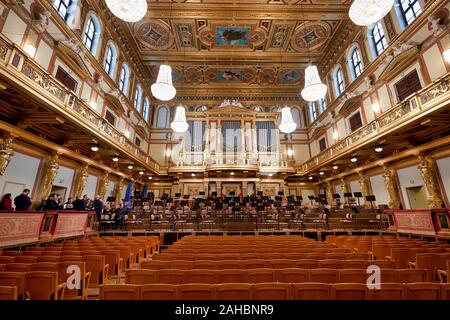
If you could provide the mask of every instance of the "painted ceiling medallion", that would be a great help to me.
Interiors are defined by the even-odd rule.
[[[308,22],[299,26],[295,31],[291,41],[291,44],[294,50],[299,51],[306,49],[313,50],[325,44],[331,34],[331,28],[329,24],[325,22]]]

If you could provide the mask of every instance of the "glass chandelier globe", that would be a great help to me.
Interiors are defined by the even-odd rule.
[[[147,12],[148,6],[146,0],[106,0],[106,4],[110,11],[118,18],[127,22],[137,22],[144,18],[144,17]]]
[[[349,11],[349,16],[352,21],[357,25],[364,26],[368,26],[373,24],[377,22],[387,15],[392,8],[395,0],[355,0],[352,4]]]
[[[305,71],[305,87],[301,93],[303,99],[309,102],[317,101],[325,97],[327,90],[327,86],[321,82],[317,67],[313,65],[314,66],[308,66]]]
[[[151,87],[151,91],[154,97],[162,101],[169,101],[174,98],[176,94],[176,90],[172,83],[172,68],[168,65],[161,65],[159,71],[158,75],[157,80]]]
[[[171,123],[171,127],[174,132],[179,133],[183,133],[187,131],[189,126],[186,119],[186,112],[184,107],[180,106],[178,106],[176,110],[176,113],[173,122]]]
[[[284,107],[281,112],[281,122],[279,126],[279,130],[283,133],[287,133],[286,134],[294,132],[296,130],[297,126],[293,119],[291,109],[288,107]]]

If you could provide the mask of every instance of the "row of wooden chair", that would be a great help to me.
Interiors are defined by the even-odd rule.
[[[11,272],[0,272],[0,286],[5,287],[14,287],[17,298],[21,300],[27,299],[34,300],[62,300],[65,298],[66,286],[66,282],[61,282],[58,277],[58,272],[38,271],[34,271],[32,272],[23,273]],[[1,293],[0,297],[2,297]]]
[[[351,249],[341,248],[323,248],[325,247],[308,248],[296,246],[291,248],[287,247],[282,248],[276,247],[270,247],[260,246],[262,247],[247,248],[249,247],[236,248],[234,247],[230,249],[228,248],[217,248],[213,249],[203,248],[175,249],[171,250],[170,248],[164,251],[161,255],[170,254],[174,255],[177,254],[195,254],[200,252],[204,254],[221,254],[225,253],[234,254],[246,254],[267,253],[271,252],[288,253],[301,253],[305,254],[318,253],[352,253]]]
[[[395,265],[394,261],[384,260],[371,261],[367,260],[351,260],[327,259],[324,256],[324,259],[301,259],[297,260],[293,259],[272,259],[268,260],[262,259],[234,260],[197,260],[193,261],[185,260],[175,260],[171,261],[159,260],[150,260],[140,262],[140,269],[150,269],[154,270],[169,269],[178,269],[182,270],[199,269],[223,270],[228,269],[243,269],[266,268],[278,269],[287,268],[302,268],[306,269],[325,268],[333,268],[337,269],[344,268],[358,268],[365,269],[369,266],[374,264],[381,268],[395,269]]]
[[[133,285],[129,284],[119,285],[106,285],[100,287],[100,300],[107,300],[267,300],[386,300],[450,300],[450,284],[422,283],[411,283],[407,284],[397,283],[383,283],[379,290],[370,290],[365,284],[349,283],[332,284],[322,283],[270,283],[249,284],[241,283],[215,284],[183,284],[179,285],[163,284]]]
[[[346,283],[367,283],[369,276],[366,269],[342,269],[320,268],[312,270],[296,268],[278,269],[261,268],[245,270],[240,269],[218,270],[178,270],[174,269],[154,270],[140,269],[126,271],[126,283],[131,284],[142,284],[161,283],[172,284],[195,283],[207,283],[211,284],[222,283],[246,283],[279,282],[288,283],[293,282],[297,283],[306,282],[338,283],[342,282]],[[421,282],[425,282],[426,269],[404,269],[400,270],[388,269],[381,269],[381,282],[398,282],[402,283]]]

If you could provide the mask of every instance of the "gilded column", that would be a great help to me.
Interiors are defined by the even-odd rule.
[[[366,201],[366,198],[364,198],[368,195],[370,195],[370,183],[367,177],[362,170],[358,172],[359,179],[358,181],[360,185],[361,192],[363,196],[363,200],[366,207],[369,208],[371,205],[371,203]]]
[[[46,163],[42,172],[39,186],[35,193],[35,204],[38,206],[42,199],[46,198],[50,193],[52,189],[54,181],[58,173],[59,167],[58,161],[59,159],[59,153],[53,153]]]
[[[252,122],[251,132],[252,134],[252,149],[251,151],[253,155],[254,153],[254,158],[257,159],[258,159],[257,142],[257,133],[256,122],[254,119]]]
[[[400,208],[401,204],[399,193],[399,191],[396,179],[396,173],[395,169],[391,168],[387,165],[384,165],[383,168],[384,168],[384,172],[383,176],[386,188],[388,192],[390,199],[389,204],[388,204],[390,208]]]
[[[116,199],[115,204],[116,202],[116,205],[120,204],[122,201],[122,197],[124,186],[124,178],[122,177],[121,176],[115,187],[114,195]]]
[[[13,155],[14,155],[13,149],[11,147],[14,137],[8,133],[6,133],[1,136],[0,137],[0,176],[4,175]]]
[[[243,181],[242,184],[242,196],[244,197],[248,195],[248,183],[247,181]]]
[[[216,133],[216,163],[219,164],[223,164],[224,158],[224,153],[222,141],[222,125],[220,121],[217,122]]]
[[[102,199],[105,197],[107,190],[107,189],[109,182],[109,172],[105,171],[101,177],[100,176],[100,181],[98,190],[98,194]]]
[[[222,193],[222,182],[216,182],[216,188],[217,196],[220,197],[221,197]]]
[[[345,178],[346,177],[341,177],[340,179],[342,192],[344,193],[348,193],[349,191],[348,183],[347,182]]]
[[[88,176],[88,170],[89,166],[87,164],[83,164],[78,173],[78,174],[75,187],[75,196],[83,197],[82,196],[84,195],[82,194],[85,188],[87,182]]]
[[[331,181],[328,181],[327,184],[327,201],[329,205],[332,205],[334,201],[333,196],[333,187]]]
[[[419,164],[418,168],[422,177],[428,192],[428,204],[429,208],[441,208],[443,202],[442,197],[441,191],[439,185],[437,181],[436,174],[433,161],[429,156],[423,154],[419,154]]]

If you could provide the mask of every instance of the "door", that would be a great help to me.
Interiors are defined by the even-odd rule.
[[[425,190],[426,189],[422,186],[423,187],[412,187],[406,188],[407,193],[411,209],[421,209],[428,208],[428,204],[427,197]]]

